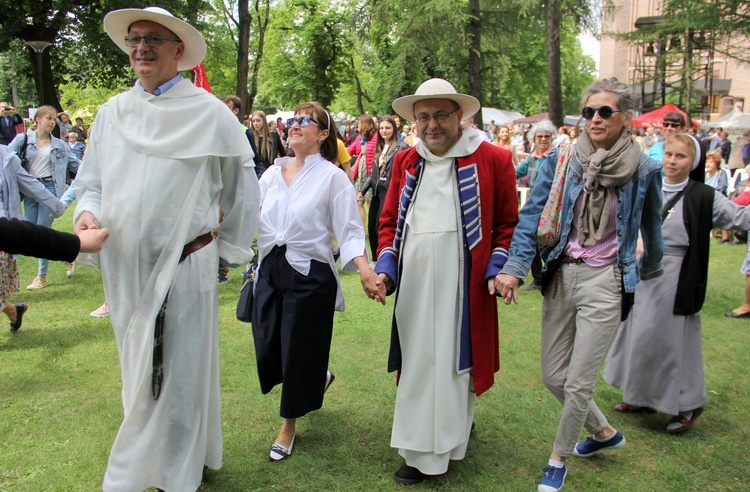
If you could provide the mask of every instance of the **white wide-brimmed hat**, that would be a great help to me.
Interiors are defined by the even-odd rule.
[[[110,12],[104,17],[104,28],[109,36],[121,50],[129,54],[130,50],[126,45],[124,38],[128,34],[129,28],[134,22],[143,21],[152,21],[165,27],[174,33],[183,43],[185,48],[183,56],[178,63],[178,70],[191,70],[202,62],[206,53],[206,44],[201,34],[192,26],[186,22],[173,16],[169,11],[160,7],[148,7],[143,9],[123,9]]]
[[[415,117],[413,108],[415,103],[421,100],[430,99],[448,99],[457,103],[463,111],[463,119],[469,118],[479,111],[480,107],[479,101],[472,96],[464,94],[457,93],[453,85],[444,79],[436,78],[432,78],[422,83],[416,91],[414,95],[403,96],[395,100],[392,105],[395,112],[403,118],[414,121]]]

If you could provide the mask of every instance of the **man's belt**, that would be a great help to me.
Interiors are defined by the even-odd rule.
[[[207,245],[214,239],[218,237],[218,236],[214,230],[213,230],[197,237],[192,241],[184,245],[179,261],[181,262],[185,260],[189,255],[199,250]]]
[[[152,393],[155,401],[159,398],[164,377],[163,358],[163,339],[166,309],[169,297],[169,291],[164,300],[155,320],[154,341],[152,359]],[[184,261],[189,255],[199,250],[213,241],[218,235],[214,229],[198,237],[184,245],[179,261],[180,262]]]

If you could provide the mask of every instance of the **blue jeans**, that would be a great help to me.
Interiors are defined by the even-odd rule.
[[[41,226],[50,227],[54,220],[51,210],[34,199],[24,195],[24,214],[27,221]],[[49,261],[46,259],[38,259],[38,271],[37,276],[42,277],[46,277]],[[50,179],[48,182],[42,182],[46,189],[55,196],[55,185]]]

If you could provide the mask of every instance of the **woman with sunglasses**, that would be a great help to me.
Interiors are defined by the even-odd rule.
[[[664,142],[673,135],[679,133],[684,133],[686,128],[686,122],[685,118],[681,113],[675,112],[670,112],[664,116],[662,124],[662,132],[661,134],[662,140],[651,145],[647,153],[649,157],[661,162],[664,154]]]
[[[561,233],[557,244],[541,251],[544,259],[541,352],[542,377],[546,386],[563,407],[552,452],[538,487],[539,492],[557,491],[562,487],[567,473],[564,461],[571,456],[588,457],[599,451],[622,447],[626,438],[612,427],[592,398],[598,374],[610,344],[631,306],[638,278],[648,279],[662,275],[661,196],[660,163],[641,153],[639,145],[633,140],[630,126],[634,101],[627,85],[614,78],[598,80],[584,91],[582,114],[587,124],[576,145],[551,150],[539,171],[534,189],[522,210],[512,239],[509,258],[497,280],[506,304],[517,301],[517,287],[528,271],[536,250],[538,224],[552,187],[558,158],[567,160],[566,183],[553,183],[564,188],[560,215]],[[644,252],[637,261],[636,256],[639,228],[643,238]],[[583,427],[593,435],[577,443]]]
[[[357,194],[358,200],[370,190],[372,190],[372,196],[368,213],[368,232],[373,261],[377,258],[379,220],[391,176],[391,169],[395,155],[399,151],[410,147],[399,139],[395,120],[389,116],[384,116],[379,120],[377,142],[373,159],[375,163],[369,177],[364,183]]]
[[[324,393],[334,379],[334,374],[327,370],[332,336],[334,310],[344,311],[344,300],[331,247],[335,237],[338,242],[343,270],[359,270],[362,284],[369,297],[385,302],[384,287],[376,285],[377,276],[366,260],[364,230],[358,215],[354,190],[345,172],[335,165],[338,146],[333,122],[328,111],[314,101],[297,106],[294,117],[287,121],[289,146],[294,150],[294,157],[279,158],[263,175],[260,181],[261,204],[258,235],[258,264],[252,320],[254,341],[261,391],[265,394],[278,384],[282,384],[280,416],[284,419],[277,439],[268,456],[269,461],[282,461],[291,455],[295,439],[296,419],[322,407]]]

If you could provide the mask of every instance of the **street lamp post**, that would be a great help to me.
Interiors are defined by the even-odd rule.
[[[37,74],[39,93],[40,106],[45,105],[44,92],[44,87],[42,70],[43,70],[42,56],[45,49],[53,43],[46,41],[24,41],[35,50],[37,66]]]

